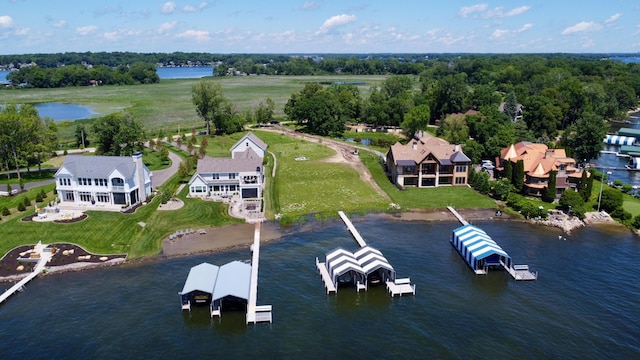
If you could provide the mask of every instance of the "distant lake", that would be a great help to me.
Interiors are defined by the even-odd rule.
[[[212,76],[213,72],[213,67],[209,66],[204,67],[159,67],[156,69],[158,76],[162,79],[180,79],[201,78],[207,76]]]
[[[99,114],[87,106],[70,103],[47,102],[49,103],[43,103],[35,104],[34,106],[38,111],[41,118],[48,117],[56,121],[76,120],[89,118]]]
[[[11,72],[9,71],[0,70],[0,83],[7,83],[9,82],[7,78],[7,75]]]
[[[612,57],[609,59],[620,61],[626,64],[631,63],[640,63],[640,57]]]

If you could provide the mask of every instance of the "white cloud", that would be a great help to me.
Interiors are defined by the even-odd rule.
[[[321,27],[319,31],[320,33],[324,33],[328,32],[337,27],[348,24],[356,21],[357,17],[354,15],[340,14],[342,15],[337,15],[330,18],[325,21]]]
[[[60,20],[56,22],[51,25],[56,28],[62,28],[60,29],[67,28],[68,23],[64,20]]]
[[[4,15],[2,16],[0,16],[0,28],[8,28],[12,26],[13,24],[13,20],[10,16]]]
[[[178,22],[174,21],[172,22],[165,22],[160,25],[157,31],[159,33],[166,33],[174,29],[177,23]]]
[[[28,28],[20,28],[15,30],[14,34],[18,36],[24,36],[29,34],[30,33],[30,29]]]
[[[519,33],[529,30],[533,27],[533,24],[528,23],[526,24],[525,24],[519,29],[514,32]]]
[[[518,15],[522,14],[527,11],[532,7],[526,5],[524,6],[517,7],[509,11],[505,12],[503,7],[497,7],[483,14],[483,17],[487,19],[509,17]]]
[[[207,3],[205,2],[201,2],[197,7],[192,5],[187,5],[183,7],[183,12],[195,12],[200,11],[206,8],[207,7]]]
[[[501,29],[496,29],[492,34],[490,37],[492,39],[498,39],[503,37],[510,33],[510,31],[509,30]]]
[[[76,28],[76,32],[81,35],[87,35],[97,30],[97,27],[95,26],[89,25],[91,26],[84,26]]]
[[[178,38],[182,38],[195,40],[197,42],[205,42],[210,40],[210,34],[208,31],[192,30],[188,30],[184,32],[177,35]]]
[[[568,27],[561,32],[562,35],[567,35],[575,33],[586,32],[596,31],[600,29],[601,29],[602,26],[597,23],[593,22],[589,22],[583,21],[572,26]]]
[[[162,4],[161,8],[161,12],[165,14],[170,14],[174,12],[176,8],[176,4],[173,2],[169,1]]]
[[[313,1],[306,1],[301,7],[302,10],[312,10],[317,8],[320,6],[317,2]]]
[[[462,7],[461,9],[458,13],[458,15],[462,17],[466,17],[471,14],[478,12],[481,12],[487,9],[488,5],[485,3],[480,3],[482,4],[477,4],[475,5]]]
[[[606,25],[610,25],[612,24],[619,19],[622,15],[621,13],[617,13],[613,15],[606,20],[605,20],[604,24]]]
[[[116,31],[112,31],[114,32],[105,32],[103,35],[104,38],[110,41],[114,41],[119,39],[118,32]]]

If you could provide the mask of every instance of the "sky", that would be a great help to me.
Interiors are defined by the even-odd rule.
[[[375,0],[216,0],[156,1],[152,0],[102,1],[76,0],[0,0],[0,55],[35,53],[122,51],[143,52],[272,53],[442,53],[453,52],[476,53],[623,53],[640,52],[640,2],[628,0],[537,0],[494,1],[424,0],[383,1]]]

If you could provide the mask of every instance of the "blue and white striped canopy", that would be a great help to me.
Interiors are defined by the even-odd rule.
[[[617,145],[624,146],[622,145],[634,146],[636,142],[636,138],[634,137],[625,136],[613,135],[606,135],[606,137],[603,141],[604,143],[612,145]]]
[[[472,225],[468,224],[458,228],[453,231],[453,236],[452,241],[460,253],[471,267],[475,270],[478,266],[477,262],[490,256],[497,255],[507,260],[511,257],[484,231]]]

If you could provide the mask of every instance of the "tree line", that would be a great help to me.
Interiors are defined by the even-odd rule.
[[[32,66],[24,66],[17,71],[13,71],[6,77],[14,86],[18,86],[37,88],[55,88],[73,86],[104,85],[127,85],[157,83],[160,79],[156,72],[155,65],[147,63],[137,62],[129,66],[122,65],[112,68],[106,65],[89,66],[83,65],[72,65],[50,68],[44,68],[36,65]]]

